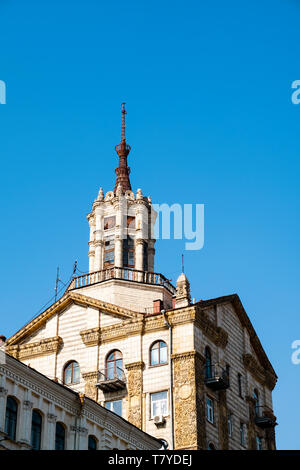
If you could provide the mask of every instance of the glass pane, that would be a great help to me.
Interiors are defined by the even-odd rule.
[[[114,401],[113,404],[113,409],[114,413],[115,413],[120,416],[122,416],[122,401],[120,400],[116,401]]]
[[[69,366],[65,368],[65,373],[64,380],[65,384],[70,384],[71,382],[71,367]]]
[[[157,349],[152,349],[151,354],[151,365],[157,365],[159,362],[159,350]]]
[[[78,363],[74,363],[73,366],[73,383],[79,383],[79,365]]]
[[[114,378],[114,362],[108,362],[107,365],[107,379],[111,380],[112,379]]]
[[[165,343],[161,342],[160,357],[160,362],[162,363],[166,363],[167,361],[167,348]]]

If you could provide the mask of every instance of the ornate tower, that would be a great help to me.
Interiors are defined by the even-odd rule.
[[[152,207],[151,198],[143,196],[141,189],[137,190],[136,197],[132,191],[129,177],[130,169],[127,164],[127,157],[131,148],[126,142],[125,131],[125,103],[122,103],[122,121],[121,142],[115,148],[119,158],[119,165],[116,169],[116,179],[114,191],[108,191],[105,196],[101,187],[91,212],[87,217],[89,221],[90,229],[89,271],[91,272],[108,269],[113,267],[133,269],[138,271],[153,272],[154,268],[155,241],[152,236],[156,215]]]

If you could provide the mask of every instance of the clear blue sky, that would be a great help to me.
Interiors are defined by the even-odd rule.
[[[279,378],[274,397],[275,411],[278,417],[277,438],[278,448],[300,449],[299,424],[300,367],[291,364],[291,342],[300,338],[299,305],[299,197],[300,107],[291,103],[291,82],[300,78],[299,45],[300,4],[297,0],[201,1],[136,1],[62,0],[42,1],[0,0],[0,79],[7,83],[7,105],[0,105],[1,279],[1,333],[9,336],[28,321],[53,294],[57,265],[61,267],[62,279],[70,278],[74,259],[83,272],[88,268],[88,224],[85,217],[101,185],[105,191],[112,190],[117,159],[114,147],[120,140],[120,103],[127,101],[127,136],[132,149],[129,159],[133,189],[140,187],[158,203],[205,203],[205,246],[200,252],[185,252],[185,266],[192,285],[192,297],[205,299],[238,292]],[[184,241],[158,241],[156,269],[175,281],[180,269]]]

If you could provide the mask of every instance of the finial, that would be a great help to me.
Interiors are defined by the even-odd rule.
[[[126,141],[125,134],[125,126],[126,128],[125,121],[125,114],[127,114],[126,110],[125,109],[125,102],[123,102],[122,105],[122,120],[121,137],[121,141],[124,142]]]
[[[104,197],[104,195],[102,187],[101,187],[98,194],[98,198],[96,198],[100,201],[103,201]]]

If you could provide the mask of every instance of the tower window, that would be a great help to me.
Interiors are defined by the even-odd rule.
[[[75,361],[71,361],[65,366],[64,371],[64,384],[75,384],[80,382],[79,369],[79,364]]]
[[[144,243],[143,250],[143,267],[144,271],[148,271],[148,244],[146,243]]]
[[[133,216],[127,216],[127,228],[134,229],[135,229],[136,225],[135,224],[135,217]]]
[[[114,228],[115,226],[116,221],[116,217],[114,216],[110,216],[108,217],[104,217],[104,230],[108,230]]]
[[[135,263],[135,258],[134,241],[131,237],[127,237],[127,238],[123,240],[123,266],[126,267],[133,267],[134,269]]]
[[[114,264],[114,255],[115,251],[114,250],[115,246],[114,239],[112,238],[108,238],[106,239],[105,239],[104,258],[104,265],[105,267],[110,266]]]

